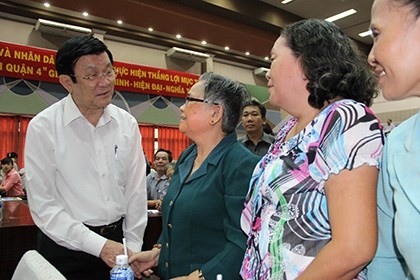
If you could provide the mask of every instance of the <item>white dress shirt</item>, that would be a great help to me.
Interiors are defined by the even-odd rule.
[[[123,228],[128,247],[134,251],[140,251],[147,220],[146,166],[141,144],[141,137],[136,119],[127,112],[113,105],[107,106],[95,128],[80,112],[70,95],[46,109],[31,120],[27,131],[25,153],[25,165],[27,180],[28,202],[34,222],[44,233],[61,246],[74,250],[80,250],[98,257],[106,241],[105,238],[89,230],[84,224],[95,226],[106,225],[114,222],[125,216]]]

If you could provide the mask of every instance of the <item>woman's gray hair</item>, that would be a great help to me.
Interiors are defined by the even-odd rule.
[[[227,134],[228,134],[234,131],[239,122],[243,104],[250,99],[250,96],[244,85],[238,82],[212,72],[206,72],[200,76],[199,80],[202,84],[204,95],[204,99],[210,103],[217,104],[223,107],[224,111],[222,119],[222,131]]]

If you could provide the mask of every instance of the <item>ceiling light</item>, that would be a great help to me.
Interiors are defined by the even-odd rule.
[[[46,2],[45,1],[43,5],[48,8],[51,6],[50,3]]]
[[[155,30],[151,27],[149,27],[148,30],[149,32],[153,32]]]
[[[280,3],[285,4],[292,2],[294,0],[284,0]]]
[[[118,20],[117,22],[118,24],[122,24],[124,22],[122,20]]]
[[[204,40],[202,41],[201,42],[202,45],[206,45],[208,43]]]
[[[250,52],[245,52],[245,55],[249,56],[250,54]]]
[[[356,13],[358,12],[354,9],[350,9],[348,10],[343,12],[330,17],[325,19],[326,21],[333,22],[340,19],[351,15]]]
[[[362,32],[358,34],[360,37],[366,37],[371,35],[372,33],[372,31],[371,30],[367,30],[369,31]]]
[[[263,58],[265,59],[264,60],[268,61],[269,59],[269,57],[267,56]]]
[[[176,37],[177,39],[181,39],[183,37],[179,34],[177,34]]]
[[[83,12],[83,16],[87,17],[89,15],[88,12],[84,11],[86,12]]]
[[[224,49],[227,51],[230,49],[229,46],[225,46]]]

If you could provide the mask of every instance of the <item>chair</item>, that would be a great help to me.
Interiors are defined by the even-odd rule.
[[[49,280],[65,280],[66,278],[51,264],[41,255],[35,250],[29,250],[23,255],[16,268],[12,277],[12,280],[24,280],[28,279],[35,280],[42,280],[40,279]]]

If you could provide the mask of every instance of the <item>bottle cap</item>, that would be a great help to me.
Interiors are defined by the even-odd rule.
[[[116,264],[119,265],[127,265],[128,263],[128,256],[126,255],[117,255],[116,258]]]

